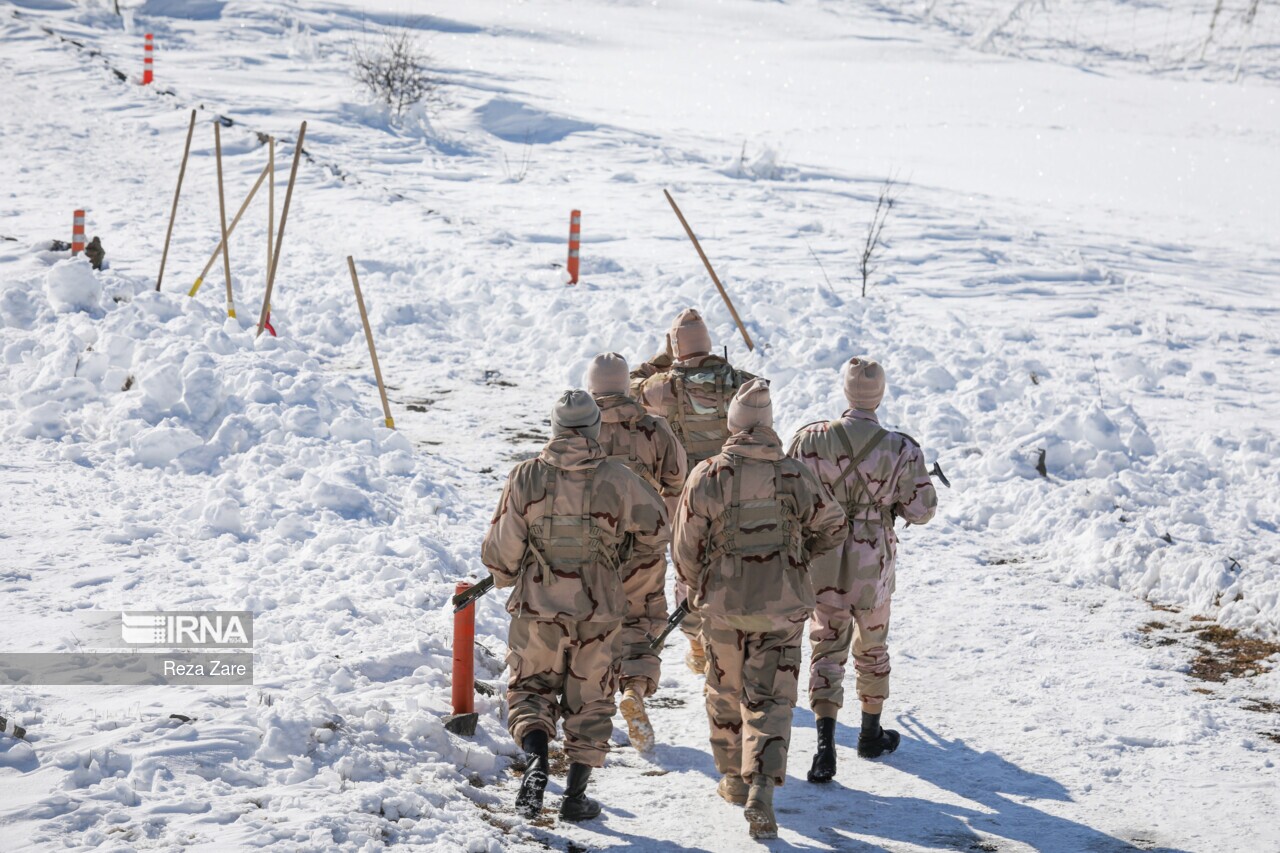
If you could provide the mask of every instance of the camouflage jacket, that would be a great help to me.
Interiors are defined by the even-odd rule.
[[[687,456],[664,418],[648,414],[637,401],[627,395],[603,395],[595,398],[600,408],[602,421],[599,442],[608,458],[625,465],[644,479],[665,497],[678,496],[687,474]]]
[[[623,618],[628,610],[620,573],[632,562],[660,559],[670,537],[666,508],[655,490],[625,466],[608,460],[598,442],[582,436],[553,439],[536,458],[520,463],[511,471],[480,553],[498,588],[513,587],[506,609],[514,615],[557,621],[610,621]]]
[[[844,537],[846,522],[841,510],[810,470],[784,455],[777,434],[768,428],[757,427],[731,436],[721,453],[695,466],[684,489],[673,524],[673,554],[678,576],[690,587],[691,605],[704,615],[717,618],[754,617],[762,622],[752,630],[765,630],[804,620],[816,601],[808,572],[808,559],[836,547]]]
[[[736,369],[719,356],[707,355],[676,362],[669,367],[646,378],[640,386],[637,398],[647,411],[665,418],[686,452],[690,466],[717,454],[728,437],[727,410],[737,388],[755,376],[750,373]]]
[[[858,464],[856,472],[840,480],[852,455],[858,456],[881,429],[876,414],[851,408],[838,421],[813,423],[799,429],[788,453],[816,475],[845,509],[851,525],[842,547],[813,561],[811,573],[818,598],[833,607],[868,610],[883,604],[894,593],[897,538],[893,527],[896,516],[915,524],[927,523],[934,515],[938,499],[918,444],[903,434],[885,431]],[[848,446],[839,436],[843,430]]]

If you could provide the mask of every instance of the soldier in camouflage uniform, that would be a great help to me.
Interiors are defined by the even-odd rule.
[[[887,644],[891,597],[895,587],[896,537],[893,524],[898,516],[911,524],[924,524],[933,517],[938,501],[918,444],[907,435],[882,429],[875,413],[885,390],[885,374],[879,363],[855,357],[842,367],[842,383],[850,408],[837,421],[819,422],[800,428],[788,452],[818,477],[842,506],[850,524],[843,547],[813,561],[811,573],[817,597],[811,630],[810,705],[817,719],[818,747],[808,778],[810,782],[829,782],[835,775],[834,733],[837,713],[842,706],[845,665],[852,647],[862,715],[858,754],[871,759],[898,748],[899,733],[881,728],[880,718],[889,690],[890,661]]]
[[[630,384],[629,388],[631,397],[638,398],[645,380],[658,373],[668,370],[674,362],[670,335],[666,334],[663,351],[655,355],[632,370],[629,375]]]
[[[682,495],[673,523],[672,547],[678,575],[689,586],[691,603],[702,617],[702,632],[708,656],[705,689],[714,760],[722,778],[717,791],[730,803],[744,805],[753,838],[776,838],[777,826],[772,807],[773,786],[784,783],[793,709],[796,701],[804,625],[814,604],[814,592],[808,574],[808,559],[836,547],[845,537],[845,515],[809,469],[785,455],[772,425],[772,408],[767,382],[754,378],[741,388],[729,407],[728,422],[733,432],[720,453],[694,467]]]
[[[552,439],[536,458],[518,464],[511,472],[480,553],[497,587],[513,587],[506,607],[512,616],[509,638],[509,731],[526,753],[527,768],[516,803],[519,811],[530,818],[539,815],[548,776],[548,739],[555,734],[558,719],[563,721],[565,752],[571,763],[560,814],[566,820],[587,820],[599,814],[601,806],[585,794],[591,768],[603,765],[613,727],[622,623],[628,609],[619,568],[629,561],[660,560],[670,536],[665,505],[653,488],[620,463],[609,461],[598,441],[601,419],[599,408],[585,391],[570,391],[561,396],[552,413]]]
[[[587,389],[601,409],[602,422],[599,442],[608,459],[626,465],[669,501],[678,499],[687,473],[685,453],[664,419],[647,413],[628,393],[628,367],[624,357],[614,352],[596,356],[587,369]],[[623,585],[629,607],[622,626],[621,689],[620,709],[627,722],[632,745],[642,752],[652,748],[655,736],[642,701],[656,690],[660,674],[660,654],[651,648],[645,634],[659,634],[668,616],[665,593],[666,561],[662,553],[646,553],[628,560],[622,567]]]
[[[712,342],[704,321],[695,309],[686,309],[676,317],[667,336],[671,360],[669,368],[657,369],[663,362],[661,355],[640,370],[655,369],[639,385],[636,395],[647,411],[666,419],[686,452],[690,468],[719,453],[729,434],[727,419],[728,406],[738,388],[754,377],[750,373],[733,368],[724,358],[711,354]],[[692,670],[700,674],[705,671],[706,661],[699,630],[700,618],[692,611],[680,625],[691,645],[685,661]],[[689,592],[678,580],[676,591],[677,600],[683,600]],[[668,501],[668,510],[674,510],[674,501]]]

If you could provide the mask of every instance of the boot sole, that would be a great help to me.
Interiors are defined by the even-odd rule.
[[[548,778],[546,774],[535,771],[528,776],[531,787],[530,791],[536,796],[536,802],[527,802],[518,794],[516,802],[516,812],[527,819],[537,818],[542,813],[545,790],[548,783]]]
[[[777,839],[777,828],[776,821],[772,818],[761,808],[752,806],[747,806],[744,813],[749,825],[750,836],[755,839]]]
[[[620,710],[627,723],[629,738],[633,747],[642,752],[648,752],[653,749],[655,741],[655,734],[642,701],[638,698],[624,694],[619,704]]]

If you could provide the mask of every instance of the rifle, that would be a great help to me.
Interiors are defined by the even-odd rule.
[[[494,579],[491,575],[462,593],[455,594],[452,598],[455,613],[459,612],[490,591],[494,586]]]
[[[654,650],[658,649],[664,642],[671,632],[676,629],[690,612],[687,599],[680,603],[676,609],[669,617],[665,628],[656,638],[647,632],[645,636],[649,643],[649,647]]]
[[[949,480],[943,472],[938,462],[935,460],[932,469],[928,472],[930,476],[935,477],[947,488],[951,488],[951,484]]]

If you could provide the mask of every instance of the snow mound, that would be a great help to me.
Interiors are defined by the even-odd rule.
[[[56,263],[49,271],[45,279],[45,292],[51,306],[58,312],[82,311],[91,313],[100,309],[103,289],[95,274],[89,261],[81,255]]]

